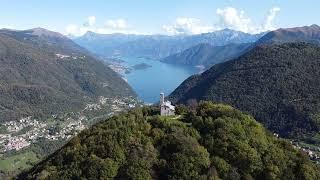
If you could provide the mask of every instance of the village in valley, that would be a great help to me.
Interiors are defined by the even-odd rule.
[[[82,111],[76,113],[72,112],[61,114],[55,114],[46,120],[39,120],[31,116],[20,119],[16,121],[10,121],[1,125],[0,138],[0,152],[2,157],[7,152],[14,151],[12,150],[18,151],[24,148],[26,148],[35,143],[41,138],[50,141],[65,141],[76,135],[77,133],[93,124],[103,118],[109,117],[118,112],[135,107],[141,103],[132,97],[124,98],[109,98],[100,96],[98,99],[97,103],[87,104]],[[164,93],[160,93],[160,115],[165,116],[171,116],[175,114],[175,108],[170,101],[165,101],[164,97]],[[95,114],[90,118],[90,113]]]
[[[119,112],[129,108],[132,108],[136,106],[136,101],[132,98],[113,98],[99,97],[98,103],[87,104],[85,108],[80,112],[74,113],[72,112],[59,115],[53,115],[45,121],[41,121],[34,118],[30,116],[16,121],[10,121],[3,124],[2,128],[5,133],[0,133],[0,152],[6,152],[12,150],[19,150],[30,145],[30,144],[35,142],[37,139],[42,137],[48,140],[65,140],[69,139],[75,135],[80,131],[91,125],[90,119],[86,115],[91,111],[101,111],[105,110],[110,111],[106,116],[110,116],[117,112]]]
[[[59,147],[65,142],[77,134],[82,130],[89,127],[96,122],[103,120],[119,112],[124,111],[137,106],[142,103],[132,97],[110,98],[101,96],[98,99],[97,103],[88,104],[79,112],[71,112],[59,114],[55,114],[45,120],[40,120],[31,116],[22,118],[18,120],[6,122],[0,126],[0,157],[4,157],[13,155],[15,156],[19,154],[19,152],[27,152],[34,144],[38,144],[42,141],[57,143]],[[0,165],[2,160],[0,158]]]

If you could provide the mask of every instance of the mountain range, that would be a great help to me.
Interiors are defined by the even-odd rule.
[[[244,43],[242,44],[229,44],[222,46],[214,46],[210,44],[201,44],[194,46],[179,53],[171,55],[167,57],[162,59],[161,61],[166,63],[173,64],[193,66],[204,66],[208,68],[215,64],[227,61],[237,57],[241,54],[245,52],[250,46],[251,48],[251,43]]]
[[[105,57],[111,57],[118,56],[123,57],[127,56],[134,57],[141,57],[155,59],[159,59],[164,58],[173,54],[181,52],[193,46],[203,43],[211,44],[213,46],[223,46],[228,44],[249,43],[254,42],[266,33],[254,34],[250,34],[232,30],[228,29],[222,30],[210,33],[206,33],[197,35],[180,35],[176,36],[156,35],[135,35],[117,34],[105,35],[89,32],[80,37],[74,38],[73,40],[80,45],[86,48],[92,52],[98,55]]]
[[[39,28],[21,31],[2,29],[0,32],[0,122],[15,120],[28,116],[41,117],[45,117],[50,116],[59,112],[67,112],[84,108],[85,104],[96,101],[99,96],[111,97],[120,96],[134,96],[135,94],[128,85],[122,78],[103,63],[91,56],[89,52],[66,37],[58,33]]]
[[[280,29],[273,31],[267,33],[255,42],[251,44],[247,43],[243,44],[228,44],[224,46],[215,46],[208,44],[200,44],[178,53],[174,54],[162,59],[163,62],[172,64],[189,65],[193,66],[202,65],[208,68],[215,64],[230,60],[237,57],[242,54],[243,54],[256,46],[260,44],[270,44],[290,42],[299,42],[320,43],[320,27],[317,25],[308,26],[291,28]]]

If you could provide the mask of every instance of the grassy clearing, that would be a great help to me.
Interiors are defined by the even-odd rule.
[[[25,169],[31,167],[32,165],[33,164],[38,161],[38,159],[35,153],[31,151],[27,151],[25,152],[19,153],[12,155],[8,157],[3,158],[3,156],[0,160],[0,170],[2,171],[9,172],[13,172],[13,171]]]

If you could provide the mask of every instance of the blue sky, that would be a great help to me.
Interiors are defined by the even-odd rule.
[[[288,27],[301,26],[315,24],[320,24],[320,1],[314,0],[267,0],[263,1],[251,0],[142,0],[115,0],[111,1],[107,0],[33,0],[2,0],[0,8],[0,28],[27,29],[37,27],[41,27],[67,34],[80,35],[89,30],[101,33],[113,33],[117,32],[124,33],[153,34],[194,34],[228,28],[244,31],[250,33],[255,33],[282,27]]]

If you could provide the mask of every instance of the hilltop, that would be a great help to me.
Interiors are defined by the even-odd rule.
[[[100,179],[107,179],[111,178],[119,179],[230,179],[320,179],[319,167],[312,163],[306,156],[287,142],[277,138],[267,131],[250,116],[239,111],[229,106],[204,102],[197,107],[195,112],[181,107],[181,115],[174,117],[161,117],[157,115],[158,111],[148,107],[133,110],[111,118],[97,124],[91,128],[82,132],[65,146],[31,169],[21,174],[17,179]]]

